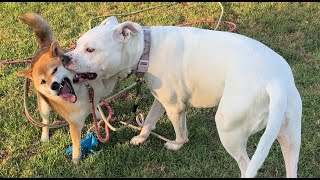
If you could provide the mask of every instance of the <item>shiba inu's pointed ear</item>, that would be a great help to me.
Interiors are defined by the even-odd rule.
[[[30,68],[28,69],[17,73],[17,76],[24,77],[28,78],[32,80],[32,74],[33,68]]]
[[[64,52],[59,45],[58,42],[54,41],[51,43],[50,50],[50,56],[51,58],[55,57],[60,56],[63,54],[64,54]]]
[[[119,23],[115,17],[113,16],[111,16],[109,17],[102,22],[99,26],[106,25],[118,25]]]
[[[116,40],[124,42],[131,38],[132,35],[135,35],[139,32],[139,28],[138,24],[134,23],[130,21],[126,21],[114,27],[113,36]]]

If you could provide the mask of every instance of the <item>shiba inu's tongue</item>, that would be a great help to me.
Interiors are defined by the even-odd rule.
[[[62,86],[60,90],[59,97],[66,101],[70,102],[71,103],[75,103],[77,100],[77,98],[73,91],[73,89],[71,85],[68,81],[69,80],[65,80],[63,84],[62,82]]]
[[[76,98],[77,99],[75,95],[68,93],[64,93],[60,94],[60,97],[66,101],[71,102],[69,103],[73,103],[76,102]]]

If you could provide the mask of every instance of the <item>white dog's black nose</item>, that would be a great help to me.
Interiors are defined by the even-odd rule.
[[[71,58],[69,56],[63,55],[62,54],[61,60],[64,66],[68,65],[71,61]]]
[[[54,90],[58,90],[60,86],[59,83],[55,82],[54,81],[51,85],[51,89]]]

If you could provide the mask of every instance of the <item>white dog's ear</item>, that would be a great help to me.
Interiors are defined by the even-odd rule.
[[[115,17],[113,16],[111,16],[109,17],[102,22],[99,26],[110,25],[118,25],[119,23]]]
[[[139,31],[139,28],[137,24],[130,21],[126,21],[118,25],[113,28],[113,35],[114,39],[122,42],[126,42],[132,35],[136,35]]]

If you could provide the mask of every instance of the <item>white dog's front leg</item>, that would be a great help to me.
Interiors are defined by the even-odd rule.
[[[96,119],[101,120],[102,120],[102,117],[99,110],[96,108],[95,111]]]
[[[185,110],[180,111],[175,107],[166,107],[166,111],[169,118],[173,125],[175,131],[176,137],[176,138],[175,142],[169,142],[165,143],[165,147],[170,150],[178,150],[182,147],[184,143],[188,142],[188,134],[186,120],[186,114]]]
[[[151,108],[147,116],[142,129],[139,135],[132,138],[130,142],[132,144],[137,145],[143,143],[148,137],[151,131],[155,129],[155,126],[157,122],[163,115],[165,111],[164,107],[161,104],[157,99],[155,99]]]

